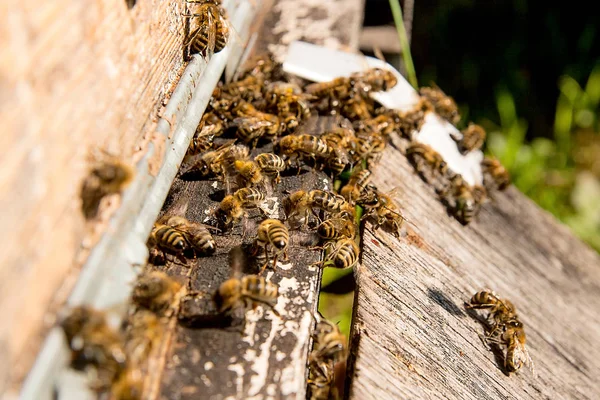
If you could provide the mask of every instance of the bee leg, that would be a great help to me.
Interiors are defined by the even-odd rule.
[[[273,263],[273,270],[276,271],[277,267],[277,263],[278,255],[277,253],[274,254]]]

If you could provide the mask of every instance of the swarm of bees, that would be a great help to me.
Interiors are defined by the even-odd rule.
[[[484,341],[491,343],[501,350],[503,354],[505,371],[509,374],[518,371],[523,365],[527,365],[534,372],[534,366],[526,346],[526,335],[524,329],[524,324],[520,321],[516,311],[516,307],[507,299],[502,299],[493,292],[489,290],[484,290],[474,294],[469,303],[464,306],[468,309],[481,310],[488,311],[485,317],[486,329]]]
[[[225,188],[223,196],[203,221],[188,219],[184,212],[165,212],[155,223],[148,239],[150,262],[135,282],[131,300],[134,310],[124,331],[109,328],[101,312],[88,308],[75,309],[62,323],[73,358],[73,365],[94,370],[93,388],[101,392],[110,392],[118,399],[141,398],[143,365],[157,339],[150,332],[161,332],[164,319],[180,313],[183,301],[196,296],[190,289],[191,273],[186,285],[172,277],[162,265],[177,263],[193,268],[187,260],[212,256],[218,249],[213,233],[223,238],[242,225],[242,241],[246,240],[246,224],[249,219],[261,218],[251,230],[256,233],[247,252],[237,245],[230,253],[230,275],[208,297],[219,315],[245,323],[246,312],[261,305],[275,313],[280,289],[271,279],[274,274],[282,273],[277,264],[287,260],[295,230],[307,230],[320,240],[324,258],[314,266],[353,269],[359,262],[358,226],[364,219],[400,238],[405,219],[391,194],[382,192],[370,182],[373,169],[377,166],[393,132],[411,141],[405,154],[425,181],[446,179],[447,183],[438,192],[462,224],[471,222],[489,191],[505,189],[510,183],[508,173],[497,160],[486,158],[483,163],[484,186],[471,187],[449,169],[441,156],[428,146],[413,140],[413,134],[421,128],[426,112],[435,111],[454,125],[460,118],[455,102],[437,88],[422,88],[422,100],[410,111],[388,110],[371,98],[371,93],[388,90],[397,84],[396,76],[386,69],[373,68],[328,82],[305,84],[284,72],[281,64],[269,56],[253,59],[234,81],[217,87],[190,143],[179,176],[184,180],[219,180]],[[309,361],[309,386],[311,399],[336,398],[335,377],[336,364],[342,363],[347,353],[345,339],[336,326],[319,316]],[[471,308],[488,308],[494,323],[486,339],[507,348],[506,369],[517,370],[525,360],[524,332],[511,304],[491,295],[473,296]],[[185,16],[195,23],[187,42],[191,54],[199,53],[205,56],[222,51],[230,34],[226,15],[218,0],[185,1],[193,10]],[[85,217],[94,215],[101,198],[107,194],[119,192],[131,181],[133,171],[119,163],[106,162],[92,170],[82,189]],[[304,188],[289,193],[280,201],[286,218],[274,218],[264,203],[288,172],[299,174],[306,167],[325,172],[340,184],[334,189]],[[481,148],[486,135],[481,126],[470,124],[456,140],[459,150],[464,153]],[[302,127],[315,115],[335,116],[339,122],[337,126],[317,134],[307,133]],[[243,274],[249,267],[249,257],[261,261],[255,273]]]

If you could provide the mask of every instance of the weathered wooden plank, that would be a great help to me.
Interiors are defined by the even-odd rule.
[[[364,399],[443,398],[453,399],[548,398],[599,398],[600,388],[595,381],[600,371],[600,257],[570,232],[512,187],[502,193],[494,193],[494,201],[484,206],[476,221],[465,227],[453,219],[435,197],[433,190],[420,180],[399,150],[389,146],[373,176],[373,183],[385,192],[398,187],[396,196],[408,221],[406,235],[399,240],[382,231],[374,233],[368,225],[364,232],[362,265],[356,272],[358,284],[355,301],[349,398]],[[484,333],[482,325],[466,313],[463,305],[475,292],[488,287],[515,303],[528,336],[527,345],[535,365],[536,377],[525,368],[509,377],[501,370],[503,359],[496,359],[477,336]],[[395,143],[401,149],[405,143]]]
[[[0,232],[0,280],[1,284],[0,309],[4,319],[0,330],[0,347],[9,369],[2,369],[0,380],[20,381],[31,364],[42,335],[53,322],[50,311],[63,302],[85,257],[94,228],[86,226],[80,211],[79,195],[80,183],[87,170],[87,156],[90,148],[101,147],[120,156],[132,165],[152,136],[156,120],[183,70],[181,25],[182,0],[140,0],[129,10],[126,2],[105,0],[90,2],[60,0],[42,4],[36,1],[9,1],[2,4],[0,14],[0,119],[3,123],[2,145],[4,149],[0,179],[0,207],[3,223],[12,228]]]

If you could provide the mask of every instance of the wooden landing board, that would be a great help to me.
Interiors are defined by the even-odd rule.
[[[395,196],[408,220],[407,235],[399,240],[382,231],[375,233],[368,227],[364,231],[362,265],[355,273],[358,281],[352,337],[354,362],[349,382],[352,399],[537,399],[594,399],[600,397],[600,304],[600,257],[567,229],[512,187],[505,192],[495,194],[495,201],[484,206],[476,221],[465,227],[449,216],[434,196],[433,190],[420,180],[399,150],[389,145],[372,180],[383,192],[399,188]],[[475,292],[489,287],[515,304],[528,336],[527,346],[535,364],[536,378],[525,368],[509,377],[502,372],[501,363],[477,336],[484,333],[482,325],[465,311],[464,304]]]

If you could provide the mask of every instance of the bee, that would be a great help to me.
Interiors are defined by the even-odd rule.
[[[341,269],[353,268],[358,262],[360,251],[354,239],[346,238],[342,238],[335,242],[327,242],[322,248],[327,251],[326,255],[323,261],[320,261],[312,265],[319,265],[322,267],[331,267]]]
[[[218,209],[215,212],[215,216],[221,225],[228,226],[233,222],[240,220],[245,214],[245,209],[256,208],[260,208],[260,204],[264,201],[265,197],[264,193],[254,188],[241,188],[232,195],[229,195],[224,198],[219,205]]]
[[[278,183],[280,182],[280,172],[285,170],[286,165],[283,159],[277,155],[273,153],[262,153],[257,155],[254,160],[264,174],[269,175],[275,175],[275,182]]]
[[[222,120],[215,114],[210,112],[204,114],[201,121],[189,146],[187,154],[190,155],[194,155],[199,154],[208,150],[213,146],[214,138],[218,136],[221,136],[224,131],[224,125]]]
[[[400,230],[405,220],[398,206],[390,196],[381,192],[374,187],[370,187],[356,200],[357,204],[361,205],[366,211],[362,218],[363,219],[372,218],[375,222],[375,229],[385,225],[389,227],[397,238],[400,237]]]
[[[204,178],[212,175],[217,176],[224,177],[228,171],[227,156],[232,150],[239,146],[234,146],[231,142],[226,144],[225,144],[214,150],[208,151],[203,154],[192,162],[188,162],[191,164],[182,172],[185,174],[190,173],[194,173]]]
[[[496,330],[497,328],[511,320],[517,320],[516,308],[509,300],[500,298],[493,292],[489,290],[482,290],[473,295],[469,303],[464,306],[468,309],[484,309],[488,310],[489,316],[494,322],[492,326],[492,331]]]
[[[452,211],[455,217],[461,224],[465,225],[470,223],[478,213],[481,205],[486,200],[486,191],[484,187],[477,185],[472,187],[466,183],[461,175],[457,174],[451,178],[450,187],[442,190],[442,198],[451,205],[453,201]]]
[[[398,80],[394,73],[386,69],[376,68],[372,68],[367,70],[352,74],[350,79],[354,82],[354,86],[357,91],[363,95],[373,92],[386,91],[396,86]]]
[[[128,361],[134,365],[138,365],[145,362],[158,339],[161,336],[163,329],[159,319],[154,312],[146,310],[137,310],[129,319],[126,333],[125,350]]]
[[[273,259],[272,263],[274,269],[276,268],[278,255],[283,254],[284,258],[288,260],[287,252],[289,237],[289,233],[288,229],[281,221],[274,219],[266,219],[259,224],[256,242],[257,246],[264,246],[265,255],[268,256],[270,247]],[[268,259],[260,271],[259,275],[263,273],[268,264]]]
[[[67,315],[61,319],[60,323],[71,351],[71,364],[75,369],[85,370],[91,367],[95,370],[96,379],[91,383],[92,388],[99,391],[107,390],[113,382],[126,367],[127,360],[122,337],[119,332],[109,326],[105,314],[100,311],[84,305],[72,308]]]
[[[354,130],[348,127],[338,127],[323,133],[320,138],[322,140],[331,148],[347,148],[350,144],[354,140],[356,136]]]
[[[446,163],[440,154],[428,145],[420,143],[413,143],[406,149],[406,156],[418,173],[427,181],[428,171],[432,177],[436,174],[440,174],[443,176],[447,173],[448,168]]]
[[[197,54],[201,54],[206,57],[213,53],[221,51],[226,45],[229,35],[228,23],[225,18],[224,11],[220,6],[220,0],[186,0],[186,3],[195,4],[200,4],[197,8],[195,13],[191,14],[184,14],[183,17],[193,18],[197,18],[197,26],[190,34],[186,43],[189,48],[190,55]]]
[[[311,353],[309,359],[309,364],[316,361],[331,360],[336,362],[345,358],[347,351],[346,337],[342,334],[337,325],[332,323],[324,318],[320,317],[317,322],[317,326],[313,335],[314,341],[313,351]]]
[[[506,189],[510,184],[510,176],[508,172],[505,167],[501,164],[499,160],[485,156],[481,164],[483,170],[484,182],[484,186],[490,191],[496,189],[502,191]]]
[[[82,202],[82,210],[83,214],[86,219],[94,219],[97,215],[100,202],[105,196],[122,192],[132,181],[135,173],[133,168],[118,159],[111,156],[94,165],[87,176],[84,180],[81,188],[80,195]]]
[[[235,168],[237,171],[242,181],[242,186],[248,186],[257,185],[263,181],[262,169],[260,167],[255,161],[250,161],[236,160],[234,163]]]
[[[201,224],[189,221],[186,218],[178,216],[171,216],[166,219],[164,223],[184,234],[187,243],[194,249],[197,254],[204,255],[209,255],[214,253],[216,249],[216,244],[212,235],[206,226]]]
[[[247,60],[242,68],[242,72],[240,74],[240,80],[249,76],[254,77],[263,81],[282,81],[286,80],[282,64],[276,61],[271,54],[259,54]]]
[[[150,235],[149,240],[150,247],[157,247],[161,250],[165,250],[175,254],[176,255],[181,255],[189,248],[189,244],[184,234],[179,230],[167,225],[158,222],[155,223]]]
[[[320,190],[313,190],[309,192],[300,190],[291,194],[284,202],[284,207],[288,220],[304,212],[305,224],[307,224],[309,212],[312,212],[320,222],[319,216],[315,212],[314,208],[318,208],[324,211],[335,214],[340,213],[344,215],[353,217],[354,213],[354,208],[341,196],[331,192]]]
[[[381,135],[386,137],[390,135],[396,128],[396,124],[393,117],[387,114],[381,114],[369,119],[356,121],[354,124],[356,130],[362,132],[366,134],[376,134]]]
[[[276,116],[271,114],[261,113],[261,116],[257,116],[239,117],[234,119],[233,123],[237,128],[236,135],[245,143],[251,143],[252,148],[255,148],[259,140],[264,136],[273,138],[281,134],[285,128],[284,123]]]
[[[334,380],[334,363],[331,361],[322,361],[318,362],[315,362],[309,365],[309,372],[308,385],[310,393],[310,397],[307,399],[314,400],[322,400],[337,399],[339,395],[337,393],[335,386],[333,386]]]
[[[368,136],[361,136],[356,139],[353,146],[354,162],[358,162],[365,159],[369,165],[376,163],[379,159],[386,146],[386,142],[382,136],[378,134],[371,134]]]
[[[338,147],[331,147],[329,155],[325,160],[325,164],[328,169],[332,174],[332,178],[341,174],[346,168],[352,164],[352,162],[349,153],[344,148]]]
[[[436,113],[455,126],[460,120],[460,116],[457,105],[452,97],[447,96],[439,87],[435,86],[433,87],[423,87],[419,89],[419,94],[427,100],[433,107]]]
[[[277,153],[281,154],[289,158],[290,162],[293,159],[310,159],[314,161],[327,158],[331,153],[331,148],[321,139],[315,136],[304,134],[298,135],[289,135],[282,138],[276,145],[274,149]]]
[[[172,305],[177,294],[181,288],[181,284],[162,271],[155,270],[142,273],[138,278],[135,284],[132,295],[132,301],[137,305],[155,312],[162,312]]]
[[[346,218],[336,217],[331,217],[322,222],[317,228],[317,232],[320,237],[325,240],[335,240],[343,238],[347,238],[354,239],[356,232],[356,228],[354,222]]]
[[[339,99],[343,99],[347,98],[350,94],[351,90],[351,82],[349,78],[343,77],[339,77],[327,82],[315,83],[310,84],[305,87],[305,92],[318,98],[324,98],[331,97]]]
[[[140,370],[134,367],[128,367],[121,373],[111,387],[111,394],[113,399],[118,400],[138,400],[142,399],[143,385],[143,376]]]
[[[534,370],[533,362],[525,345],[526,343],[526,336],[523,325],[508,324],[508,326],[502,334],[500,338],[501,341],[507,348],[504,365],[506,370],[509,374],[517,371],[525,364],[529,365],[532,371]]]
[[[310,104],[308,100],[311,96],[302,93],[302,89],[297,84],[282,82],[273,82],[266,86],[264,95],[267,108],[278,114],[282,118],[286,121],[286,127],[289,132],[293,131],[298,126],[299,121],[307,119],[311,116]]]
[[[222,91],[226,93],[234,98],[244,100],[242,101],[238,101],[233,108],[233,114],[239,116],[252,116],[253,113],[259,113],[249,102],[253,102],[262,100],[262,88],[264,84],[264,81],[254,76],[248,76],[243,79],[231,82],[222,86]]]
[[[433,111],[433,106],[426,99],[421,99],[413,109],[407,111],[389,110],[385,110],[382,115],[388,115],[394,122],[395,128],[402,137],[412,140],[413,134],[421,130],[426,114]]]
[[[341,114],[352,121],[357,120],[366,120],[372,118],[372,108],[366,99],[362,97],[354,95],[348,98],[342,103]]]
[[[462,139],[458,143],[459,150],[463,154],[467,153],[471,151],[478,150],[483,146],[486,136],[486,131],[480,125],[469,123],[468,127],[462,131]]]
[[[352,174],[347,184],[341,189],[340,193],[348,202],[352,204],[361,196],[370,180],[371,176],[371,171],[367,169],[356,169]]]

